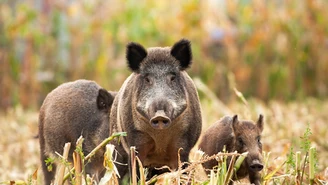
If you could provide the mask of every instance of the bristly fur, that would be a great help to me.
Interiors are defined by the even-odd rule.
[[[116,161],[124,164],[129,163],[129,154],[131,145],[136,147],[137,155],[143,166],[149,168],[148,178],[156,174],[162,174],[165,170],[158,170],[159,167],[168,166],[172,169],[179,168],[178,157],[179,148],[183,148],[180,153],[180,161],[183,163],[189,161],[189,154],[192,147],[196,144],[201,132],[202,122],[200,105],[197,91],[192,80],[184,69],[190,66],[191,62],[191,53],[190,42],[183,39],[172,46],[174,47],[157,47],[147,48],[147,52],[140,44],[130,43],[127,47],[127,56],[129,68],[134,72],[125,80],[113,102],[110,117],[110,134],[116,132],[126,132],[127,136],[120,139],[120,142],[113,141],[119,154]],[[122,177],[128,174],[128,166],[118,166],[118,171]],[[157,123],[151,121],[159,118],[167,121],[163,127],[156,127]],[[155,116],[160,113],[162,116]],[[164,121],[158,120],[159,123]]]
[[[83,144],[83,151],[85,155],[89,154],[101,141],[108,137],[109,123],[109,114],[112,103],[116,94],[115,92],[109,92],[98,85],[96,82],[87,80],[77,80],[77,81],[65,83],[59,86],[47,95],[40,109],[39,120],[39,129],[40,153],[42,169],[44,174],[44,184],[50,184],[54,179],[57,162],[53,164],[53,171],[49,172],[46,165],[45,160],[56,152],[61,153],[63,152],[63,147],[67,142],[71,142],[71,148],[69,154],[69,161],[72,161],[72,154],[75,148],[76,141],[81,135],[85,138],[85,142]],[[103,163],[103,155],[105,151],[102,149],[96,153],[91,162],[86,165],[85,169],[86,173],[97,177],[101,177],[104,170]]]
[[[238,120],[238,116],[236,115],[232,117],[228,116],[221,119],[208,128],[204,134],[202,140],[199,145],[200,149],[210,156],[215,154],[223,150],[224,146],[226,147],[226,151],[231,152],[237,151],[239,153],[249,152],[246,158],[239,169],[236,173],[236,177],[232,179],[237,179],[242,178],[248,175],[250,182],[256,184],[254,185],[259,185],[260,183],[261,176],[259,172],[263,166],[261,168],[262,152],[262,144],[260,140],[262,129],[263,131],[263,117],[264,116],[260,115],[256,125],[252,120]],[[211,160],[203,163],[204,169],[213,169],[213,167],[218,165],[217,160]],[[232,181],[228,184],[232,185]]]

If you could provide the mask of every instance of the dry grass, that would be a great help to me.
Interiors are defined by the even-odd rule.
[[[37,122],[38,118],[38,112],[26,112],[21,109],[21,107],[17,107],[8,111],[6,114],[2,113],[0,117],[0,126],[1,124],[0,135],[0,181],[9,180],[25,180],[31,175],[39,168],[39,145],[38,141],[35,137],[38,132],[38,126]]]
[[[326,121],[328,117],[328,100],[325,101],[309,98],[301,102],[287,102],[271,101],[266,104],[259,100],[253,99],[241,101],[236,101],[229,104],[223,104],[220,100],[215,98],[207,88],[198,81],[195,80],[200,92],[203,115],[203,131],[222,116],[228,114],[230,115],[238,113],[241,118],[246,119],[256,119],[259,113],[265,116],[265,126],[263,135],[264,151],[266,154],[270,153],[265,171],[263,172],[267,175],[274,170],[280,168],[274,175],[278,180],[278,185],[282,183],[279,179],[284,175],[288,175],[286,165],[279,168],[286,160],[292,146],[295,152],[300,151],[303,158],[305,154],[301,147],[304,142],[301,137],[303,136],[308,126],[312,133],[310,136],[311,146],[316,146],[318,162],[316,178],[327,181],[328,177],[324,172],[327,171],[328,161],[328,146],[327,142],[328,138]],[[36,137],[38,129],[38,112],[34,111],[23,111],[19,106],[8,111],[6,114],[2,113],[0,117],[1,128],[0,133],[0,182],[8,182],[11,180],[26,182],[33,180],[32,176],[37,171],[33,178],[39,179],[35,183],[40,181],[41,174],[39,158],[39,145]],[[193,175],[195,182],[205,181],[207,178],[201,170],[199,165],[194,165],[191,171],[198,170]],[[162,182],[168,182],[167,179],[176,178],[178,173],[176,172],[163,176]],[[194,149],[191,155],[191,160],[199,162],[199,153]],[[189,176],[178,176],[183,180]],[[304,178],[305,180],[308,174],[306,170]],[[238,98],[242,100],[242,95]],[[309,182],[305,181],[306,185]]]

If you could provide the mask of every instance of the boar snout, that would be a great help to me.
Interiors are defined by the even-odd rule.
[[[157,116],[165,117],[169,119],[169,120],[173,120],[172,116],[173,116],[174,109],[172,103],[168,100],[162,99],[152,100],[148,108],[148,117],[149,119],[153,119]]]
[[[171,121],[169,117],[167,117],[164,111],[165,110],[158,110],[155,114],[155,116],[151,118],[150,123],[153,128],[158,129],[164,129],[169,127],[171,123]]]
[[[262,163],[258,160],[256,159],[255,161],[254,159],[250,165],[250,169],[255,172],[258,172],[262,170],[263,168],[263,167]]]

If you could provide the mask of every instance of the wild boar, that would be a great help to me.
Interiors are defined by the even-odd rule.
[[[233,178],[238,179],[245,177],[249,175],[250,183],[254,183],[256,185],[260,185],[261,176],[259,172],[263,169],[262,160],[262,151],[261,134],[263,130],[263,117],[264,116],[260,115],[256,124],[252,121],[239,121],[237,115],[232,117],[228,116],[224,117],[220,120],[215,123],[210,127],[206,131],[203,137],[199,146],[201,150],[210,156],[222,151],[225,145],[227,152],[232,152],[236,151],[239,153],[249,152],[246,158],[237,173],[237,178]],[[205,169],[211,169],[219,164],[216,160],[212,160],[203,164]]]
[[[55,151],[62,155],[64,144],[71,141],[71,146],[69,154],[69,160],[72,160],[72,153],[75,149],[76,140],[82,135],[84,137],[83,150],[84,154],[86,155],[106,138],[109,136],[109,112],[116,93],[114,92],[109,92],[102,88],[95,81],[81,80],[77,80],[77,81],[65,83],[59,86],[47,95],[40,109],[39,118],[39,137],[41,161],[45,184],[49,185],[54,178],[56,170],[56,164],[53,164],[53,170],[48,172],[45,160],[50,157],[56,157]],[[91,161],[86,167],[86,173],[98,176],[103,172],[103,158],[104,150],[97,153]]]
[[[192,60],[191,44],[188,40],[183,39],[175,43],[171,48],[167,47],[163,48],[157,47],[146,49],[138,43],[128,43],[126,51],[126,55],[128,66],[133,73],[127,78],[118,93],[113,103],[110,118],[110,134],[114,132],[126,132],[127,136],[122,138],[120,143],[116,147],[119,153],[117,160],[122,163],[128,163],[130,147],[135,146],[139,158],[144,166],[152,169],[156,167],[168,166],[172,169],[178,169],[178,151],[181,147],[180,158],[182,162],[188,162],[190,151],[197,141],[201,133],[202,123],[201,111],[198,94],[193,82],[185,70],[190,67]],[[118,166],[121,177],[127,174],[127,166]]]

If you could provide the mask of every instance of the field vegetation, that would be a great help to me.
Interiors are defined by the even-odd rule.
[[[203,131],[222,116],[237,114],[243,119],[256,119],[260,113],[264,115],[263,149],[266,163],[262,175],[263,184],[328,184],[328,129],[327,125],[328,115],[328,2],[324,0],[288,1],[265,1],[253,0],[231,1],[166,1],[152,1],[148,0],[134,1],[80,1],[2,0],[0,4],[0,177],[0,184],[41,184],[41,171],[39,158],[38,129],[38,110],[47,93],[62,83],[82,78],[94,80],[108,90],[118,90],[125,79],[130,73],[127,68],[124,53],[126,44],[131,41],[139,42],[146,47],[157,46],[169,46],[181,38],[186,38],[192,40],[193,64],[188,72],[196,84],[200,97],[203,114]],[[191,155],[191,165],[184,174],[178,171],[157,178],[159,183],[170,184],[192,180],[194,184],[224,184],[226,177],[230,177],[232,172],[223,170],[206,177],[199,164],[207,158],[196,151],[196,146]],[[231,165],[224,162],[224,157],[217,157],[222,159],[219,165]],[[107,163],[109,172],[113,167],[112,163]],[[248,183],[243,180],[239,183]],[[142,184],[142,179],[137,180]]]

